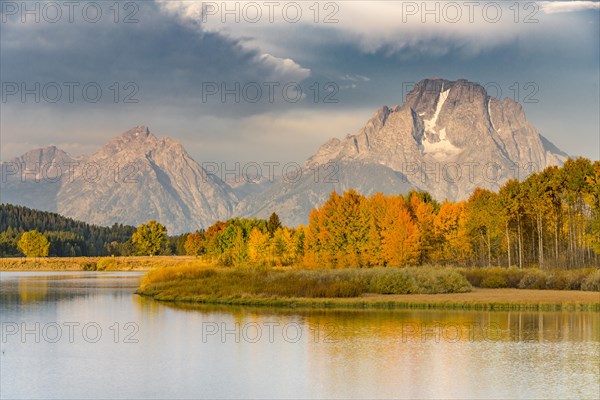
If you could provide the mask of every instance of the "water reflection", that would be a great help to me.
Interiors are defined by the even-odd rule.
[[[0,397],[11,398],[419,398],[599,398],[600,312],[529,312],[277,309],[258,307],[190,305],[157,302],[133,294],[141,275],[134,273],[4,273],[0,274],[0,313],[3,326]],[[76,323],[71,341],[65,327]],[[57,326],[62,328],[63,337],[51,336]],[[97,340],[90,340],[98,328],[102,331]],[[24,329],[35,332],[23,336]]]
[[[48,282],[45,280],[40,280],[22,279],[18,281],[18,289],[19,301],[22,303],[29,303],[41,301],[45,299],[47,295],[48,289]]]
[[[217,319],[226,316],[233,317],[237,323],[245,323],[259,319],[291,317],[306,324],[314,333],[320,329],[325,336],[339,340],[376,336],[393,338],[404,342],[411,341],[428,342],[432,341],[461,342],[486,341],[490,342],[499,341],[600,341],[600,313],[591,311],[581,312],[479,311],[431,310],[346,310],[285,309],[262,307],[228,306],[159,302],[144,300],[154,305],[158,311],[161,307],[165,307],[193,313],[198,312]]]

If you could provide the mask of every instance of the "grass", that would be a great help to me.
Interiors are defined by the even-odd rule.
[[[143,278],[137,293],[160,301],[239,305],[297,307],[340,308],[360,308],[451,309],[554,311],[564,310],[589,310],[600,311],[600,293],[579,291],[551,290],[472,288],[465,276],[465,270],[432,267],[393,269],[297,270],[203,268],[189,267],[158,269],[150,272]],[[488,278],[482,277],[481,283]],[[595,273],[589,271],[587,276]]]
[[[32,258],[0,258],[0,271],[112,271],[148,271],[156,268],[173,267],[180,267],[198,264],[197,260],[193,257],[183,256],[169,256],[139,257],[131,256],[133,257],[54,257]]]
[[[202,268],[189,266],[178,268],[165,268],[152,271],[145,276],[140,286],[140,291],[149,293],[155,290],[162,292],[169,291],[172,295],[187,294],[226,298],[235,297],[274,297],[341,298],[359,296],[366,293],[395,294],[439,293],[468,292],[472,287],[458,271],[448,268],[432,268],[428,269],[418,268],[392,269],[376,268],[372,269],[310,270],[289,269],[285,270],[278,269]]]
[[[527,268],[523,269],[513,268],[482,268],[478,269],[460,269],[460,271],[474,287],[487,288],[511,288],[528,289],[551,290],[571,290],[600,291],[600,270],[592,268],[569,270],[542,270],[534,268]]]

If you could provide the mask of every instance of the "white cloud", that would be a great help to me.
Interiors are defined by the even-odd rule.
[[[277,57],[267,52],[254,41],[248,39],[248,35],[235,29],[228,29],[232,26],[240,25],[240,23],[235,23],[234,16],[228,16],[232,24],[222,23],[220,15],[206,15],[210,7],[221,7],[219,3],[213,2],[181,1],[165,0],[155,0],[161,9],[171,15],[178,17],[183,23],[196,29],[200,32],[212,32],[217,33],[237,41],[248,50],[261,52],[255,59],[256,62],[272,71],[270,75],[265,79],[276,81],[295,82],[299,82],[310,76],[310,69],[302,67],[292,59],[287,57],[283,58]],[[240,10],[239,19],[245,23],[243,14],[241,14],[242,7]],[[240,7],[240,2],[236,2],[237,6],[235,7]],[[268,18],[263,20],[268,22]],[[253,27],[257,27],[254,23]]]
[[[271,76],[267,77],[267,80],[280,80],[286,82],[300,82],[310,76],[310,69],[304,68],[302,67],[293,60],[289,58],[282,59],[266,53],[256,57],[257,61],[258,62],[264,65],[273,71]]]
[[[542,9],[546,14],[550,14],[571,12],[587,10],[600,10],[600,2],[594,1],[544,1],[539,3]]]
[[[384,52],[388,55],[399,54],[409,57],[415,54],[442,56],[451,51],[459,51],[466,55],[472,56],[506,43],[537,30],[552,29],[551,24],[542,18],[548,13],[562,12],[566,10],[596,7],[598,3],[587,1],[563,2],[519,3],[519,13],[515,16],[514,2],[484,1],[480,2],[444,1],[427,2],[413,1],[355,1],[335,2],[336,8],[325,8],[327,3],[317,3],[320,10],[317,17],[313,2],[277,2],[278,6],[274,12],[269,12],[261,2],[234,2],[238,8],[237,23],[234,15],[224,14],[222,9],[210,15],[203,15],[202,2],[157,0],[162,9],[198,26],[205,32],[215,32],[240,41],[242,45],[260,49],[261,53],[275,54],[282,57],[293,58],[296,54],[289,54],[290,49],[301,49],[312,36],[319,35],[319,42],[330,41],[345,42],[357,46],[364,53]],[[299,4],[302,17],[292,24],[282,11],[287,3]],[[250,3],[258,4],[262,11],[262,17],[256,22],[251,22],[243,11],[245,6]],[[337,22],[325,24],[326,15]],[[529,19],[538,23],[524,23],[525,17]],[[221,8],[223,3],[212,3]],[[306,33],[293,35],[289,32]]]

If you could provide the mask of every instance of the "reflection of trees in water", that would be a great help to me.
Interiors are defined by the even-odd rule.
[[[0,293],[0,301],[5,304],[28,304],[38,302],[72,301],[100,294],[109,291],[115,296],[126,294],[132,294],[139,283],[138,278],[128,277],[120,277],[97,274],[71,274],[67,275],[31,276],[22,276],[15,278],[7,279],[3,277]]]
[[[379,337],[395,340],[433,341],[437,338],[441,341],[453,342],[486,341],[546,342],[569,341],[600,341],[600,312],[534,312],[512,311],[463,311],[427,310],[324,310],[216,305],[163,302],[164,306],[186,312],[199,312],[214,319],[228,317],[240,323],[262,321],[292,320],[306,324],[308,329],[314,332],[320,331],[324,335],[337,341],[352,340],[358,338]]]
[[[158,315],[162,311],[163,305],[159,302],[153,300],[147,297],[142,296],[138,295],[133,295],[131,298],[133,303],[142,313],[154,316]]]
[[[48,289],[48,284],[46,280],[42,281],[23,279],[18,280],[18,295],[20,303],[31,303],[41,301],[45,299],[47,295]]]

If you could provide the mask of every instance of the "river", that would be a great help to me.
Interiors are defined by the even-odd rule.
[[[1,272],[0,277],[0,315],[2,326],[0,366],[0,398],[138,399],[143,398],[186,399],[211,398],[323,398],[457,398],[600,398],[600,316],[599,312],[515,312],[372,310],[322,310],[203,306],[177,306],[159,303],[133,294],[142,274],[121,272]]]

